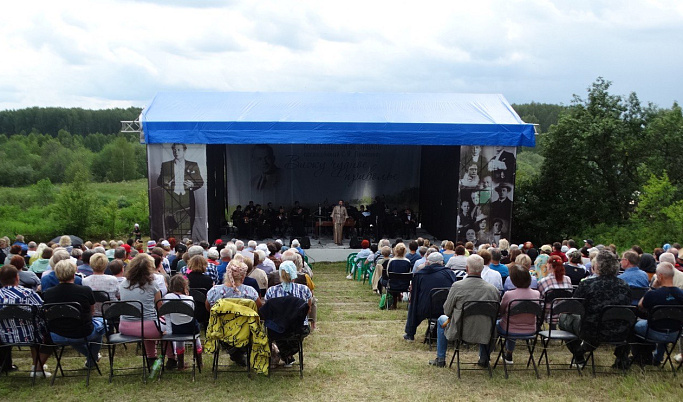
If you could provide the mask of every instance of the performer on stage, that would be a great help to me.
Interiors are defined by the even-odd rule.
[[[340,200],[338,205],[334,207],[332,212],[331,217],[333,221],[334,229],[334,240],[335,244],[339,245],[343,245],[343,231],[344,225],[348,216],[347,211],[342,200]]]

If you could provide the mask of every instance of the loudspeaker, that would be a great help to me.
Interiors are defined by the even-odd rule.
[[[300,239],[301,248],[304,249],[310,249],[311,245],[309,236],[305,236]]]
[[[349,247],[349,248],[354,249],[359,249],[361,246],[361,240],[359,237],[355,236],[351,237]]]

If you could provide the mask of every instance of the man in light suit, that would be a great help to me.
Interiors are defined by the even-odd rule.
[[[469,343],[480,343],[479,362],[480,367],[488,367],[489,363],[490,343],[494,340],[490,339],[492,321],[486,317],[480,316],[469,317],[466,324],[463,328],[463,334],[458,334],[464,305],[467,301],[499,301],[500,295],[498,289],[481,278],[481,273],[484,267],[484,260],[481,256],[474,254],[467,258],[466,268],[467,272],[467,278],[454,283],[451,287],[446,301],[444,305],[444,313],[437,321],[437,358],[428,363],[438,367],[445,367],[445,362],[448,340],[461,339]]]
[[[334,229],[334,242],[338,245],[342,245],[343,241],[343,231],[344,225],[348,217],[347,211],[342,200],[340,200],[338,204],[333,209],[332,213],[330,215],[333,221]]]
[[[159,176],[157,180],[157,184],[166,190],[164,207],[166,218],[166,236],[172,231],[182,231],[183,234],[192,231],[195,218],[195,191],[203,186],[204,183],[197,163],[192,161],[185,160],[186,145],[174,143],[172,149],[174,160],[163,162]],[[176,217],[177,212],[186,209],[189,216],[189,228],[180,222]],[[174,230],[179,227],[180,230]]]

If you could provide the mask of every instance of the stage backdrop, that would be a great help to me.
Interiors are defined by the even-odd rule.
[[[457,240],[470,241],[477,245],[485,243],[494,243],[498,245],[500,238],[510,240],[511,217],[515,182],[516,160],[516,147],[486,146],[462,146],[460,159],[459,194],[457,225]]]
[[[387,204],[400,208],[417,206],[417,190],[419,186],[420,146],[358,145],[257,145],[227,145],[227,182],[229,211],[252,200],[257,204],[265,205],[271,201],[274,207],[281,205],[287,208],[297,200],[303,205],[314,206],[321,203],[335,204],[340,198],[353,205],[368,205],[374,196],[384,196]]]
[[[151,232],[151,239],[174,237],[179,241],[185,238],[190,238],[196,242],[207,239],[207,184],[206,155],[205,144],[147,144]],[[182,178],[178,180],[179,173],[182,172]]]

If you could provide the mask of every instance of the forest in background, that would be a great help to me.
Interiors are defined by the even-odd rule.
[[[621,249],[637,244],[650,249],[665,242],[680,241],[683,237],[683,164],[679,163],[683,150],[683,113],[676,102],[669,109],[641,103],[635,93],[624,95],[610,94],[610,81],[599,78],[587,88],[586,96],[574,95],[568,105],[537,103],[511,105],[525,122],[538,124],[537,147],[518,149],[518,154],[512,241],[517,242],[528,240],[540,244],[568,238],[582,239],[590,237],[597,242],[617,244]],[[121,120],[136,120],[141,112],[139,108],[92,110],[76,108],[35,108],[0,111],[0,170],[0,233],[9,235],[20,233],[42,240],[57,233],[77,234],[90,238],[105,238],[127,234],[133,223],[139,223],[146,231],[148,211],[146,192],[146,152],[137,135],[119,133]]]

